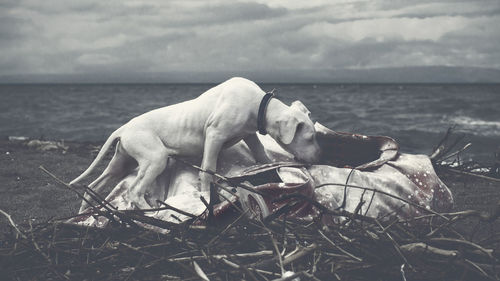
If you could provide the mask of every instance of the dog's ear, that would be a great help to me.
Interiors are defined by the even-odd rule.
[[[307,108],[301,101],[297,100],[293,102],[290,107],[297,109],[302,112],[306,114],[306,115],[310,117],[311,113]]]
[[[292,117],[279,121],[279,139],[282,143],[286,145],[290,144],[293,140],[296,132],[299,125],[299,120],[294,117]]]

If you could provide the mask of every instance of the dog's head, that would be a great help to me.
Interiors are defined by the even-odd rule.
[[[312,163],[316,162],[320,156],[320,148],[316,140],[316,134],[314,125],[310,118],[310,111],[299,101],[295,101],[286,111],[281,113],[277,121],[277,131],[273,136],[278,143],[287,151],[294,155],[296,159],[303,162]]]

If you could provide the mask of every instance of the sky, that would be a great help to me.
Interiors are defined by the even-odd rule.
[[[340,70],[365,71],[383,68],[419,67],[424,71],[429,66],[438,66],[500,70],[500,0],[441,1],[369,0],[364,1],[332,0],[285,1],[281,0],[236,1],[184,0],[177,1],[157,0],[132,1],[104,0],[1,0],[0,5],[0,77],[10,77],[18,75],[83,75],[88,74],[108,76],[156,73],[190,73],[195,81],[197,73],[223,73],[238,75],[242,73],[259,73],[267,77],[281,77],[287,73],[300,73],[308,77],[320,76]]]

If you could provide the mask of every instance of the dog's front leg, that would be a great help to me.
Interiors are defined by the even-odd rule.
[[[257,135],[257,133],[254,133],[244,138],[244,141],[247,145],[252,153],[254,157],[257,162],[266,164],[267,163],[271,163],[272,161],[268,156],[265,151],[264,147],[260,141]]]
[[[209,127],[206,131],[204,147],[203,158],[201,167],[204,170],[199,173],[201,184],[200,192],[206,192],[210,190],[210,184],[213,180],[213,176],[214,175],[210,174],[216,172],[218,155],[225,141],[221,134],[216,130]]]

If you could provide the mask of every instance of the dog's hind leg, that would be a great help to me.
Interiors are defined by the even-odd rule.
[[[130,146],[124,145],[124,148],[130,156],[136,160],[138,164],[138,170],[137,177],[131,185],[128,194],[130,199],[138,208],[145,209],[151,207],[144,197],[149,190],[154,187],[156,179],[165,169],[169,155],[169,151],[158,137],[152,134],[145,132],[135,132],[134,140],[129,143],[134,143]],[[130,142],[123,142],[126,144]]]
[[[120,179],[126,175],[132,168],[135,162],[134,159],[127,155],[121,146],[119,141],[116,145],[115,153],[108,165],[101,175],[95,180],[89,184],[89,188],[95,192],[100,193],[105,186],[112,180],[116,179]],[[84,211],[88,206],[87,202],[84,199],[80,208],[80,213]],[[89,194],[85,193],[84,197],[88,200],[91,200]]]

